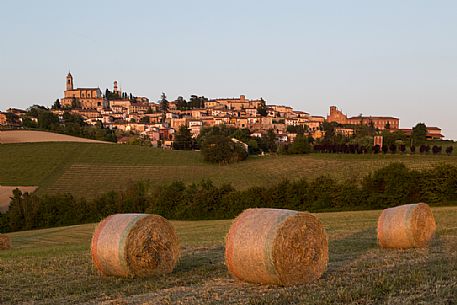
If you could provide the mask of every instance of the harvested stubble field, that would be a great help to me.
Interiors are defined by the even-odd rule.
[[[133,304],[137,303],[156,304],[456,304],[457,300],[457,211],[456,207],[433,208],[438,225],[436,237],[428,249],[393,250],[378,248],[376,240],[376,221],[381,211],[344,212],[316,214],[322,221],[329,236],[330,261],[328,269],[321,279],[311,284],[292,287],[265,286],[240,282],[231,278],[224,265],[224,237],[230,225],[230,221],[216,221],[174,222],[183,250],[183,255],[174,272],[168,275],[142,279],[103,277],[98,275],[91,263],[90,252],[90,240],[95,224],[10,233],[14,249],[0,252],[0,281],[2,288],[0,303],[11,304],[29,303],[38,304]]]
[[[62,134],[60,134],[51,132],[31,130],[9,130],[1,131],[0,129],[0,144],[15,143],[23,143],[46,142],[73,142],[96,143],[104,143],[106,144],[111,142],[100,141]]]
[[[228,166],[211,165],[203,161],[200,153],[195,151],[167,151],[147,147],[124,145],[109,145],[82,143],[26,143],[22,144],[8,144],[0,145],[0,185],[32,185],[39,186],[38,193],[70,193],[77,196],[93,197],[104,192],[121,188],[127,181],[148,180],[155,184],[180,180],[188,183],[210,178],[215,184],[230,183],[236,188],[241,189],[253,186],[270,185],[278,182],[282,179],[311,178],[326,174],[339,178],[348,178],[357,179],[369,172],[395,161],[403,162],[408,166],[416,169],[427,168],[442,162],[457,165],[457,156],[409,155],[353,155],[315,154],[299,156],[279,156],[251,157],[246,161]]]

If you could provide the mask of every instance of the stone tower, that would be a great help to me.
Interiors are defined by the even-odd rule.
[[[115,93],[119,93],[118,87],[118,83],[115,79],[114,83],[113,92]]]
[[[66,89],[67,91],[72,90],[73,90],[74,86],[73,88],[73,78],[70,72],[69,72],[66,78]]]

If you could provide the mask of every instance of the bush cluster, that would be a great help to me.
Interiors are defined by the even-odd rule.
[[[402,154],[406,153],[407,149],[406,145],[402,144],[398,145],[395,144],[385,145],[381,149],[379,145],[369,146],[370,145],[347,144],[315,144],[314,147],[314,152],[325,153],[363,154],[369,153],[377,154],[381,152],[385,154],[389,153],[394,154],[398,152]],[[420,154],[429,154],[430,150],[434,155],[441,154],[443,150],[442,146],[433,145],[433,146],[423,144],[419,146],[419,150]],[[448,146],[445,151],[447,155],[451,155],[453,151],[453,146]],[[409,149],[409,153],[413,154],[416,152],[416,148],[413,144]]]
[[[2,232],[95,222],[111,214],[118,213],[150,213],[159,214],[169,219],[193,220],[204,219],[230,219],[235,217],[246,208],[282,208],[311,211],[311,212],[386,208],[402,204],[421,202],[434,203],[449,203],[457,200],[457,167],[445,164],[426,170],[420,171],[409,169],[402,163],[396,162],[365,176],[359,181],[346,180],[341,182],[328,176],[322,176],[311,180],[301,179],[292,181],[286,180],[270,187],[254,187],[244,190],[236,190],[230,185],[217,186],[208,180],[188,185],[178,181],[153,187],[147,182],[130,183],[125,190],[117,192],[109,192],[92,200],[78,199],[68,194],[51,196],[42,196],[23,194],[16,189],[9,209],[6,214],[0,214],[0,228]]]
[[[252,137],[249,129],[244,129],[229,127],[223,125],[202,129],[198,137],[194,147],[200,149],[205,160],[214,163],[225,164],[232,163],[244,160],[250,155],[256,155],[268,152],[276,152],[277,147],[276,142],[276,136],[273,130],[269,130],[264,137]],[[176,134],[180,136],[184,133],[180,131]],[[247,152],[245,146],[247,144]],[[183,140],[179,139],[181,143]]]

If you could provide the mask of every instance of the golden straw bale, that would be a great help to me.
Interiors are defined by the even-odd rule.
[[[124,276],[141,276],[141,277],[172,272],[178,261],[180,251],[178,238],[174,228],[169,221],[159,215],[139,214],[116,214],[108,217],[101,221],[95,230],[92,238],[91,247],[91,253],[93,262],[96,268],[104,275]]]
[[[424,203],[419,203],[417,204],[409,204],[383,210],[378,219],[378,241],[380,246],[386,248],[403,248],[426,247],[429,242],[432,238],[436,230],[436,224],[430,207]]]
[[[11,248],[11,243],[10,239],[7,235],[1,234],[0,235],[0,250],[6,250]]]
[[[226,239],[225,262],[230,273],[237,278],[244,281],[255,283],[268,284],[291,285],[311,282],[319,278],[325,272],[328,262],[328,239],[324,228],[318,218],[309,213],[280,209],[247,209],[236,218],[231,226]]]

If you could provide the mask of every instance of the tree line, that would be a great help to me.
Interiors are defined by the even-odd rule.
[[[385,128],[381,131],[374,127],[373,121],[367,125],[362,124],[358,125],[348,124],[339,124],[335,122],[323,122],[319,128],[325,133],[322,138],[317,140],[317,144],[330,145],[351,145],[368,146],[372,145],[374,136],[378,135],[382,135],[383,139],[383,146],[389,147],[394,144],[398,146],[402,145],[411,144],[408,146],[414,146],[419,147],[422,145],[427,145],[427,126],[423,123],[418,123],[412,128],[410,136],[401,130],[391,130],[389,124],[386,124]],[[352,129],[353,133],[349,135],[345,135],[338,131],[338,128]]]
[[[314,152],[323,153],[333,153],[356,154],[365,154],[370,153],[377,154],[381,153],[385,154],[389,153],[394,154],[399,153],[404,154],[409,152],[411,154],[419,153],[422,154],[427,154],[431,153],[435,155],[441,154],[443,151],[443,147],[440,145],[429,145],[421,144],[417,150],[416,145],[412,145],[408,148],[403,144],[394,144],[386,145],[382,146],[382,148],[378,145],[370,146],[372,145],[346,144],[314,144],[313,147]],[[447,146],[444,152],[448,155],[451,155],[453,151],[453,146]]]
[[[37,105],[33,105],[27,109],[27,113],[22,117],[22,125],[24,128],[45,130],[79,137],[113,142],[117,142],[117,137],[114,131],[108,128],[105,128],[99,120],[96,125],[92,126],[85,123],[84,119],[79,115],[68,112],[64,112],[61,118],[49,109],[45,107]]]
[[[314,212],[387,208],[402,204],[421,202],[436,204],[452,203],[457,201],[457,166],[444,164],[420,171],[407,168],[403,163],[395,162],[368,174],[356,181],[350,179],[341,181],[328,176],[321,176],[310,180],[303,178],[295,180],[284,180],[274,185],[253,187],[243,190],[237,190],[229,184],[217,186],[209,180],[204,180],[198,183],[186,184],[180,181],[154,186],[147,182],[137,182],[128,184],[124,190],[108,192],[91,200],[75,197],[69,194],[39,196],[34,194],[22,193],[17,189],[13,192],[13,197],[8,211],[4,214],[0,214],[0,231],[4,232],[96,222],[109,215],[117,213],[150,213],[159,214],[169,219],[191,220],[210,219],[232,219],[247,208],[283,208]]]

